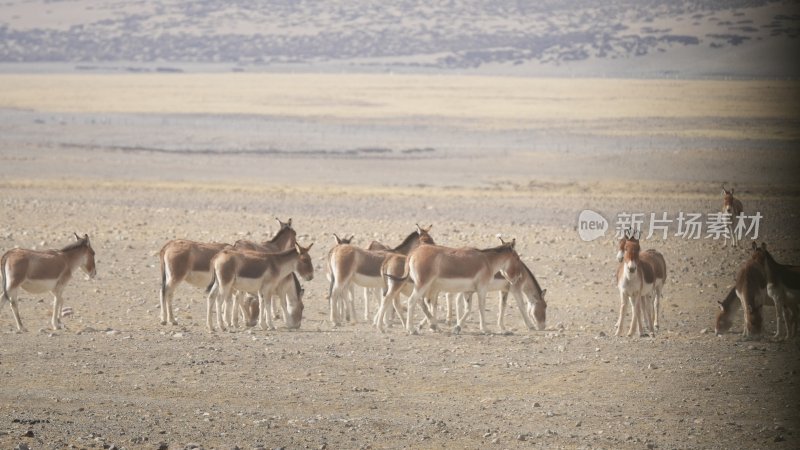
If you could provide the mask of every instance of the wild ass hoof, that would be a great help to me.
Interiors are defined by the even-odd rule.
[[[459,325],[457,325],[453,327],[453,333],[457,335],[460,334],[461,330],[461,326]]]

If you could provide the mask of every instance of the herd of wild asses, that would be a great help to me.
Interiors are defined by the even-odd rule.
[[[423,325],[436,330],[439,293],[446,294],[446,321],[458,333],[471,312],[472,296],[476,295],[480,331],[487,332],[484,311],[487,292],[501,291],[497,325],[504,332],[503,316],[508,294],[512,293],[527,329],[545,330],[546,313],[545,291],[515,250],[515,240],[503,241],[495,247],[480,249],[470,247],[452,248],[436,244],[428,227],[418,226],[395,248],[373,241],[366,249],[350,244],[351,238],[335,236],[336,243],[327,256],[330,322],[335,326],[356,320],[354,303],[356,286],[365,289],[364,317],[382,332],[397,318],[408,333],[416,333]],[[213,332],[212,312],[216,310],[216,325],[220,330],[237,329],[240,318],[247,327],[258,325],[263,329],[275,329],[273,318],[281,316],[287,329],[300,328],[303,311],[303,290],[300,280],[310,281],[315,274],[309,251],[314,244],[300,245],[290,219],[286,222],[279,221],[280,229],[268,242],[239,241],[233,244],[196,242],[182,239],[168,241],[160,251],[161,278],[160,305],[162,324],[177,324],[172,305],[175,290],[183,281],[207,291],[206,326]],[[763,328],[762,306],[771,302],[776,308],[776,340],[796,336],[800,295],[800,266],[783,265],[774,259],[763,242],[760,246],[753,240],[750,256],[741,264],[735,275],[735,285],[719,305],[715,328],[717,335],[730,329],[738,304],[743,311],[745,336],[758,336]],[[0,308],[9,302],[18,332],[24,331],[17,304],[20,288],[32,294],[51,293],[54,299],[51,321],[52,329],[62,329],[61,317],[71,310],[62,306],[64,290],[78,266],[91,278],[96,274],[95,257],[88,235],[75,235],[76,240],[62,249],[41,251],[17,248],[7,251],[0,261],[3,287]],[[632,309],[628,335],[655,333],[659,326],[659,312],[668,270],[664,256],[655,249],[640,250],[640,230],[633,228],[623,230],[618,249],[616,278],[620,296],[619,316],[614,331],[620,336],[627,306]],[[743,213],[742,203],[723,186],[723,215],[734,219]],[[369,294],[379,292],[380,305],[372,318],[369,313]],[[419,324],[413,321],[417,305],[425,316]],[[740,245],[730,227],[731,246]],[[408,299],[403,305],[400,293]],[[453,302],[457,313],[452,317]]]

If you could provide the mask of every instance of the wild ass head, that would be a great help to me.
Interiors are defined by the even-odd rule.
[[[311,281],[313,278],[313,272],[314,270],[313,263],[309,254],[309,251],[313,245],[313,243],[308,246],[309,247],[304,248],[297,243],[295,243],[295,251],[297,252],[298,256],[297,264],[295,272],[306,281]]]
[[[728,191],[723,183],[722,187],[723,203],[722,212],[733,215],[735,213],[734,206],[735,201],[734,194],[734,188],[730,188],[732,189]]]
[[[623,263],[626,273],[630,274],[634,274],[638,268],[639,260],[640,246],[637,231],[633,231],[620,241],[620,252],[622,255],[621,260],[618,252],[618,259]]]
[[[81,237],[76,233],[74,233],[77,241],[70,244],[61,250],[63,252],[74,252],[72,251],[80,252],[80,256],[81,260],[80,265],[81,269],[91,278],[96,277],[95,253],[90,243],[88,233]]]

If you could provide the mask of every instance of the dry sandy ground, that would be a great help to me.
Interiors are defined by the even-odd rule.
[[[669,264],[662,327],[655,337],[613,337],[619,302],[613,281],[615,244],[611,236],[584,243],[575,229],[579,212],[589,207],[612,219],[620,212],[708,213],[719,210],[721,181],[734,185],[747,211],[763,213],[759,241],[766,240],[779,262],[799,263],[797,213],[800,209],[793,142],[664,138],[658,146],[640,136],[620,137],[621,150],[596,135],[472,132],[474,150],[415,155],[225,153],[228,139],[255,126],[252,118],[109,116],[102,126],[89,126],[96,117],[3,110],[3,137],[0,141],[0,248],[57,248],[68,244],[73,231],[90,235],[97,254],[98,276],[91,281],[77,274],[66,291],[66,305],[75,309],[62,331],[47,330],[50,298],[23,294],[19,309],[30,332],[16,335],[8,307],[0,312],[0,447],[5,448],[315,448],[799,448],[800,444],[799,341],[743,340],[738,315],[731,334],[714,336],[713,317],[747,251],[722,247],[720,240],[675,238],[647,240],[645,246],[661,249]],[[518,249],[548,292],[547,331],[526,331],[514,305],[506,315],[511,334],[479,333],[473,319],[459,336],[445,330],[409,336],[396,325],[382,335],[364,321],[334,329],[326,320],[325,255],[333,243],[332,234],[354,234],[360,246],[374,239],[395,245],[417,224],[433,224],[432,236],[443,245],[495,246],[497,233],[517,239]],[[185,285],[176,297],[178,326],[160,326],[158,249],[170,238],[187,238],[205,241],[266,240],[278,229],[274,218],[292,218],[301,244],[314,243],[315,279],[306,283],[305,312],[301,330],[206,332],[204,293]],[[360,148],[359,138],[400,150],[397,138],[421,133],[447,144],[460,136],[455,129],[342,125],[334,121],[312,124],[273,117],[260,120],[267,134],[286,125],[310,132],[311,148],[327,139],[344,148]],[[211,152],[169,151],[205,128],[223,130],[198,149],[223,149]],[[137,130],[143,141],[169,140],[159,151],[137,149]],[[766,306],[767,334],[774,331],[774,309]],[[539,136],[529,145],[552,150],[525,151],[523,140]],[[499,153],[482,147],[507,145],[513,150]],[[654,120],[642,118],[643,136]],[[489,317],[498,311],[492,294]],[[573,151],[556,152],[561,143]]]

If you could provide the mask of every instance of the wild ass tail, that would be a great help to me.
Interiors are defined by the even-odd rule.
[[[207,293],[211,293],[217,281],[216,270],[212,270],[211,273],[211,281],[207,287],[205,291]]]
[[[7,277],[5,276],[6,266],[7,254],[3,254],[0,258],[0,283],[2,283],[2,294],[0,297],[0,306],[4,305],[6,301],[10,301],[7,291]]]

